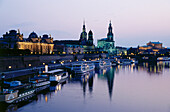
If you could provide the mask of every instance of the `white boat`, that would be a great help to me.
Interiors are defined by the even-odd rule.
[[[2,101],[8,103],[17,103],[21,101],[26,100],[34,96],[35,94],[34,95],[35,90],[32,86],[31,84],[23,84],[23,85],[18,81],[12,81],[10,85],[10,87],[6,88],[2,88],[2,90],[0,94],[0,101]],[[18,84],[20,85],[17,85]]]
[[[101,68],[110,67],[111,65],[111,64],[110,60],[106,60],[100,59],[102,60],[94,61],[95,65],[97,68]]]
[[[47,78],[47,77],[38,76],[38,77],[31,78],[30,81],[35,89],[36,92],[39,92],[49,87],[50,86],[50,82]]]
[[[94,63],[93,63],[90,61],[78,61],[80,62],[72,63],[71,67],[70,65],[71,71],[72,71],[77,74],[81,74],[91,71],[95,69],[95,67]]]
[[[66,72],[62,69],[55,69],[57,70],[52,70],[45,73],[44,72],[42,76],[46,75],[47,76],[49,77],[49,81],[52,82],[58,82],[58,83],[63,81],[68,78],[68,72]]]
[[[134,63],[131,61],[133,60],[128,59],[118,59],[118,64],[123,65],[123,64],[126,65]]]
[[[170,61],[170,57],[159,57],[158,56],[157,61]]]
[[[51,84],[50,83],[49,79],[48,81],[47,78],[41,76],[39,77],[35,77],[30,79],[30,81],[33,85],[33,86],[37,88],[43,86]]]

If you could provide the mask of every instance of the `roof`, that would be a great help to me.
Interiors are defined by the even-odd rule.
[[[80,45],[80,41],[78,40],[56,40],[52,43],[57,44],[67,44],[76,45]]]
[[[159,41],[157,42],[150,42],[148,43],[159,44],[163,44],[159,42]]]
[[[106,41],[107,39],[108,38],[103,38],[98,41]]]
[[[55,69],[57,70],[52,70],[45,73],[51,73],[62,72],[64,70],[60,69]]]

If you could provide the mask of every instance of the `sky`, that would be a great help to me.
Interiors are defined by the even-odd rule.
[[[0,36],[12,29],[20,29],[21,33],[23,33],[26,39],[33,30],[40,36],[44,34],[51,34],[54,40],[66,40],[71,39],[75,40],[80,38],[80,34],[82,30],[83,20],[85,20],[86,24],[86,31],[93,30],[95,44],[97,44],[97,40],[107,36],[108,27],[110,19],[112,21],[113,31],[115,36],[114,39],[116,43],[116,46],[133,47],[140,45],[144,45],[150,41],[158,41],[162,42],[164,47],[170,47],[170,0],[0,0]]]

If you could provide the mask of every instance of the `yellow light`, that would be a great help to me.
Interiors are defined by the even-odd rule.
[[[28,65],[31,66],[31,64]]]
[[[48,102],[48,98],[46,94],[45,99],[45,101]]]
[[[42,64],[45,65],[45,63]]]
[[[12,66],[9,66],[9,68],[12,68]]]

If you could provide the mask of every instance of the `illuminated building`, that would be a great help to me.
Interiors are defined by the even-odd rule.
[[[103,49],[103,51],[106,51],[110,54],[114,54],[115,52],[115,42],[113,38],[114,38],[114,34],[112,32],[112,26],[111,22],[110,22],[108,30],[107,38],[103,38],[99,40],[98,39],[97,46],[99,49]]]
[[[53,38],[52,38],[45,34],[45,35],[42,36],[44,37],[38,37],[38,35],[34,32],[31,33],[28,38],[23,38],[23,34],[20,34],[20,33],[19,29],[18,32],[15,30],[10,30],[9,33],[7,31],[3,36],[3,38],[1,38],[1,48],[10,49],[19,49],[23,50],[28,49],[30,50],[31,54],[51,54],[53,51],[53,46],[54,46],[53,42]]]
[[[169,51],[168,50],[168,49],[162,46],[162,43],[158,42],[160,41],[156,42],[150,42],[152,41],[149,42],[145,45],[144,46],[140,46],[138,47],[139,53],[140,54],[163,54]]]
[[[116,46],[116,51],[117,55],[127,55],[127,48],[123,47]]]
[[[60,40],[55,40],[54,43],[54,52],[60,54],[72,54],[76,53],[77,55],[77,53],[82,54],[84,52],[84,48],[83,47],[80,43],[79,41],[75,40],[62,40],[58,41]]]

